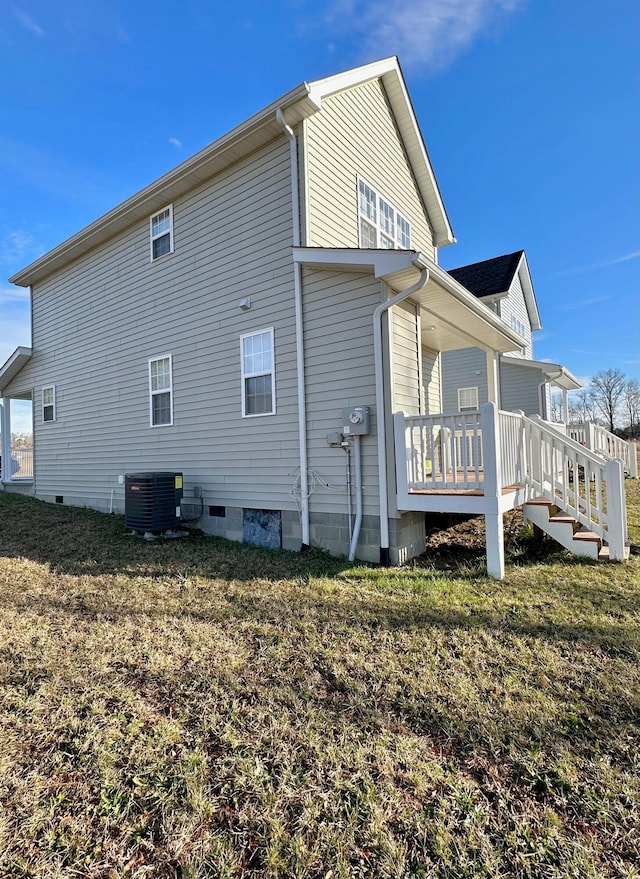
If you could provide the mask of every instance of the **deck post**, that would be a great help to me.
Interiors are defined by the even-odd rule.
[[[395,452],[395,462],[397,494],[405,499],[409,492],[407,476],[407,469],[408,463],[407,458],[408,452],[407,448],[405,418],[403,412],[396,412],[393,417]]]
[[[626,510],[624,482],[624,462],[620,459],[611,459],[606,462],[605,473],[607,501],[608,538],[610,559],[622,561],[625,557],[625,545],[627,533]]]
[[[632,438],[628,441],[627,448],[628,446],[629,466],[629,477],[637,479],[638,477],[638,472],[637,449],[634,439]]]
[[[504,550],[504,536],[503,517],[499,502],[502,490],[501,456],[498,407],[492,402],[487,402],[480,408],[481,415],[484,473],[484,496],[486,504],[485,520],[486,534],[486,559],[488,575],[495,579],[502,579],[505,573]]]

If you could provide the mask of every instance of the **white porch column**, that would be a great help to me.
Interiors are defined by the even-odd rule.
[[[505,573],[503,516],[500,507],[499,500],[502,488],[502,474],[498,406],[490,401],[481,407],[481,415],[484,473],[484,498],[487,509],[485,514],[487,574],[494,579],[502,579]]]
[[[568,393],[567,389],[562,389],[563,409],[563,423],[567,426],[569,423],[569,414],[568,397]]]
[[[499,355],[495,352],[491,350],[486,350],[487,374],[487,381],[488,401],[495,404],[499,409],[500,405],[499,376]]]
[[[2,482],[9,481],[11,476],[11,457],[10,453],[11,443],[10,407],[8,398],[0,398],[0,432],[1,436],[0,453],[2,461]]]

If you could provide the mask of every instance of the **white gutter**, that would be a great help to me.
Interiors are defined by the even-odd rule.
[[[379,487],[380,532],[380,564],[389,565],[389,540],[386,430],[384,396],[382,315],[397,304],[425,287],[429,280],[430,274],[429,268],[422,267],[420,278],[413,286],[380,304],[375,310],[373,316],[374,348],[375,377],[376,391],[376,420],[378,455]]]
[[[305,378],[304,369],[304,346],[302,300],[302,268],[299,262],[294,262],[294,289],[295,311],[297,380],[299,452],[300,462],[300,494],[302,539],[301,552],[310,548],[310,531],[307,446]],[[289,139],[293,222],[293,247],[300,247],[300,218],[298,156],[296,134],[286,122],[281,108],[277,108],[275,117]]]

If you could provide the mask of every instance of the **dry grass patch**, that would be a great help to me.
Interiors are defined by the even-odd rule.
[[[528,536],[514,533],[510,556],[518,562],[502,583],[491,582],[469,558],[458,572],[431,570],[424,562],[404,570],[367,568],[325,558],[263,551],[198,536],[152,546],[127,536],[121,519],[0,494],[0,877],[351,877],[637,877],[640,860],[639,685],[640,557],[623,566],[580,563],[529,545]]]

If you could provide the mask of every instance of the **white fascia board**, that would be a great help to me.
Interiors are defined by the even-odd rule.
[[[512,365],[538,370],[543,374],[546,380],[551,382],[566,390],[579,390],[584,386],[582,382],[563,366],[559,364],[546,361],[539,361],[511,356],[507,353],[500,356],[504,361]]]
[[[523,251],[518,267],[517,272],[519,276],[523,291],[530,322],[531,330],[541,330],[542,326],[527,259],[526,258],[526,253]]]
[[[339,92],[362,84],[370,80],[379,78],[390,72],[399,70],[399,65],[396,56],[391,56],[386,58],[317,80],[308,83],[309,96],[320,105],[323,99]]]
[[[386,279],[395,273],[413,267],[420,267],[422,263],[422,258],[420,254],[414,251],[350,248],[293,247],[293,262],[310,267],[319,267],[336,270],[349,271],[373,272],[376,278]]]
[[[5,389],[30,359],[32,355],[32,347],[19,346],[0,368],[0,392]]]

